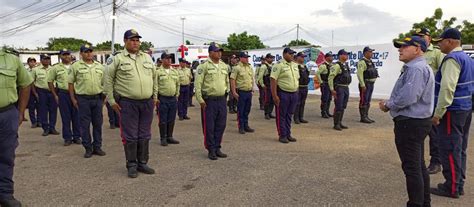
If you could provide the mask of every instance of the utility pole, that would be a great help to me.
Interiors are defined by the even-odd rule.
[[[297,32],[296,45],[297,47],[299,44],[299,24],[297,24]]]
[[[182,20],[182,45],[185,45],[184,32],[184,22],[186,18],[184,17],[179,18]]]
[[[112,55],[115,51],[114,45],[115,43],[115,21],[117,17],[116,16],[116,8],[117,10],[116,0],[113,0],[112,7],[112,30],[111,45],[111,49]]]

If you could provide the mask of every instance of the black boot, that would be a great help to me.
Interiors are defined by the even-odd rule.
[[[128,173],[128,177],[132,178],[136,178],[138,175],[137,166],[138,168],[137,159],[137,152],[138,146],[137,141],[126,141],[125,145],[124,143],[124,148],[126,159],[126,166]]]
[[[166,146],[168,145],[167,138],[167,125],[164,123],[159,123],[160,138],[161,144],[162,146]]]
[[[302,123],[308,123],[308,121],[303,118],[304,116],[304,109],[300,111],[299,121]]]
[[[296,109],[295,109],[293,117],[295,125],[296,124],[300,124],[300,120],[299,119],[300,115],[299,106],[296,106]]]
[[[371,121],[367,119],[366,115],[365,111],[366,113],[365,107],[361,107],[359,108],[360,118],[360,122],[365,123],[370,123],[368,124],[372,123]]]
[[[218,158],[215,151],[213,150],[209,150],[208,154],[208,158],[211,160],[217,160]]]
[[[230,114],[234,114],[235,113],[232,105],[229,105],[228,109]]]
[[[329,113],[328,115],[326,104],[322,103],[320,108],[321,110],[321,114],[322,118],[330,118]]]
[[[371,119],[368,115],[369,109],[370,108],[368,105],[365,109],[365,113],[366,119],[370,121],[372,123],[376,122],[375,121]]]
[[[340,122],[341,112],[337,111],[334,114],[333,118],[334,122],[334,127],[332,128],[339,131],[343,130],[342,129]]]
[[[255,130],[249,127],[247,123],[244,128],[244,131],[247,132],[251,133],[255,132]]]
[[[12,196],[8,198],[0,198],[0,206],[3,207],[20,207],[22,206],[21,202],[20,202],[17,200]]]
[[[177,144],[181,143],[179,141],[174,139],[173,136],[173,134],[175,122],[174,121],[167,124],[167,138],[166,138],[168,143],[171,144]]]
[[[88,158],[92,157],[93,153],[93,151],[92,147],[85,147],[85,151],[84,158]]]
[[[329,117],[334,117],[332,116],[334,115],[330,114],[329,109],[330,111],[330,102],[328,102],[326,106],[326,112]]]
[[[270,114],[265,114],[265,118],[266,120],[270,120],[271,118],[270,119]]]
[[[140,172],[147,174],[155,174],[155,170],[151,168],[147,165],[149,157],[149,140],[145,139],[138,141],[137,155],[138,165],[137,170]]]
[[[344,111],[342,111],[339,119],[339,122],[342,129],[348,129],[348,127],[342,124],[342,120],[344,115]]]

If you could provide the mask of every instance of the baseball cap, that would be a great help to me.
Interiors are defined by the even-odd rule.
[[[181,63],[182,62],[186,63],[186,59],[182,58],[179,58],[178,61],[179,62]]]
[[[425,28],[416,28],[414,34],[413,32],[413,36],[431,36],[430,33],[429,29]]]
[[[370,51],[371,51],[371,52],[375,50],[371,48],[368,46],[367,46],[363,48],[363,53]]]
[[[60,56],[61,55],[66,54],[71,54],[71,51],[67,50],[69,49],[64,48],[63,49],[59,51]]]
[[[338,56],[342,55],[346,55],[349,53],[343,49],[342,49],[338,51]]]
[[[40,57],[41,60],[46,59],[51,59],[49,55],[47,54],[41,54]]]
[[[208,50],[210,52],[214,52],[223,51],[223,49],[219,47],[220,46],[216,43],[212,42],[213,43],[210,43]]]
[[[239,54],[239,58],[246,58],[250,57],[247,52],[240,52]]]
[[[306,57],[306,55],[302,52],[298,52],[295,57]]]
[[[294,54],[297,52],[288,47],[286,47],[285,49],[284,47],[283,53]]]
[[[80,47],[80,52],[93,51],[93,47],[92,46],[88,44],[85,44]]]
[[[424,53],[427,49],[426,41],[420,37],[418,36],[413,36],[411,37],[407,37],[402,40],[404,41],[394,41],[394,46],[397,48],[399,48],[403,46],[410,46],[421,47],[421,48]]]
[[[162,60],[165,59],[171,58],[171,55],[165,52],[161,54],[161,58]]]
[[[449,28],[445,30],[444,30],[440,37],[433,39],[433,41],[437,42],[442,40],[445,39],[453,39],[460,40],[461,38],[461,34],[459,30],[455,28]]]
[[[128,30],[124,33],[124,39],[130,39],[135,37],[142,38],[138,33],[136,30],[132,29]]]
[[[276,57],[271,54],[272,53],[267,53],[269,54],[266,54],[265,58],[273,58]]]
[[[325,54],[325,57],[328,57],[333,56],[332,52],[329,52]]]

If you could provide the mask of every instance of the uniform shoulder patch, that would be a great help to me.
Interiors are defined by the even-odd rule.
[[[114,57],[113,56],[109,56],[111,57],[107,58],[106,63],[108,65],[112,64],[114,60]]]

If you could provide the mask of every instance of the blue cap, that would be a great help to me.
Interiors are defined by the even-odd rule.
[[[290,54],[294,54],[297,52],[288,47],[286,47],[285,49],[284,47],[283,53],[285,54],[286,53]]]
[[[296,55],[296,57],[303,57],[303,58],[307,56],[302,52],[298,52]]]
[[[186,59],[182,58],[178,58],[178,62],[181,63],[182,62],[186,63],[187,62]]]
[[[247,52],[240,52],[239,54],[239,58],[246,58],[250,57]]]
[[[445,39],[453,39],[460,40],[461,38],[461,34],[459,30],[455,28],[449,28],[445,30],[444,31],[440,36],[439,38],[433,39],[433,41],[437,42],[442,40]]]
[[[368,46],[367,46],[363,48],[363,53],[366,53],[364,52],[370,51],[371,52],[375,50],[371,48]]]
[[[128,30],[124,33],[124,39],[130,39],[135,37],[140,38],[142,38],[138,33],[136,30],[132,29]]]
[[[213,42],[211,42],[208,49],[209,52],[214,52],[223,51],[222,47],[221,49],[220,47],[217,43]]]
[[[47,54],[41,54],[40,56],[40,60],[47,59],[51,59],[49,55]]]
[[[430,32],[429,29],[425,28],[417,28],[413,34],[413,36],[430,36]]]
[[[271,53],[267,53],[265,57],[266,58],[273,58],[276,57],[271,54]]]
[[[80,47],[80,52],[93,51],[93,47],[92,46],[88,44],[85,44]]]
[[[59,51],[60,56],[61,55],[66,54],[71,54],[71,51],[67,50],[69,49],[64,48],[63,49]]]
[[[325,54],[325,57],[332,57],[333,56],[332,52],[329,52]]]
[[[426,41],[422,38],[418,36],[410,36],[412,37],[407,37],[402,40],[404,41],[394,41],[394,46],[397,48],[399,48],[403,46],[411,46],[420,47],[424,53],[427,49],[427,45]]]
[[[343,49],[342,49],[338,51],[338,56],[342,55],[346,55],[349,53]]]
[[[171,58],[171,55],[165,52],[161,54],[161,58],[162,60],[165,59]]]

